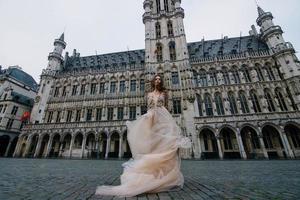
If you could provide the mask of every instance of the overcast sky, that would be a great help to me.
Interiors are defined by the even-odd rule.
[[[72,52],[75,47],[83,56],[95,55],[96,53],[101,54],[121,51],[139,49],[144,48],[144,25],[142,22],[142,15],[144,11],[142,6],[143,0],[0,0],[0,65],[4,68],[14,65],[19,65],[37,81],[42,71],[47,65],[47,56],[53,49],[53,41],[60,36],[61,33],[65,31],[65,40],[67,43],[66,51]],[[182,0],[182,6],[185,10],[185,28],[188,42],[200,41],[204,36],[205,40],[214,39],[218,39],[222,36],[237,37],[241,31],[243,36],[248,35],[251,25],[256,23],[257,13],[255,0]],[[284,39],[292,43],[298,52],[300,48],[300,39],[299,35],[300,27],[300,0],[260,0],[259,4],[266,11],[272,11],[275,24],[280,25],[284,31]]]

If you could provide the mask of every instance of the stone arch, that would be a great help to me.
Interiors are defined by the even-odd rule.
[[[213,130],[211,127],[205,127],[203,128],[202,128],[198,135],[201,151],[202,153],[201,158],[205,159],[218,158],[219,158],[217,142],[217,139]]]
[[[61,154],[62,157],[69,157],[70,153],[70,147],[72,138],[72,134],[70,133],[64,133],[61,138],[62,143]]]
[[[44,157],[45,153],[46,154],[48,142],[49,142],[50,136],[49,134],[41,134],[40,137],[42,138],[41,141],[41,145],[39,151],[37,153],[36,157]]]
[[[107,145],[108,137],[106,132],[105,131],[101,131],[99,134],[99,140],[98,138],[99,146],[99,157],[101,158],[105,158],[105,157],[107,150],[106,151]]]
[[[127,134],[127,130],[125,130],[123,134],[123,141],[122,148],[124,152],[123,157],[126,158],[131,158],[132,156],[132,155],[129,143],[128,144]]]
[[[85,149],[87,156],[87,158],[95,158],[97,157],[96,140],[96,133],[92,131],[91,131],[87,133],[86,140]]]
[[[240,159],[241,157],[239,149],[238,142],[236,136],[236,132],[234,128],[233,128],[229,125],[223,125],[220,129],[219,135],[224,159],[228,158],[229,159]]]
[[[282,158],[286,157],[286,153],[287,154],[284,150],[282,141],[280,135],[280,129],[271,123],[265,123],[262,129],[262,134],[264,142],[268,156],[271,159]]]
[[[116,130],[111,132],[109,138],[110,138],[110,142],[109,146],[110,146],[108,154],[108,157],[114,158],[118,158],[119,154],[120,137],[120,133]]]
[[[55,157],[55,158],[59,157],[60,152],[61,148],[61,144],[62,145],[60,141],[61,141],[61,135],[58,133],[54,133],[52,136],[52,143],[50,147],[49,154],[48,156],[51,157]]]
[[[260,151],[261,147],[259,141],[258,134],[256,128],[252,126],[254,125],[249,124],[245,124],[241,130],[240,134],[241,134],[242,141],[243,145],[247,158],[248,159],[252,159],[257,158],[261,155],[259,154],[258,156],[257,152]],[[262,151],[261,153],[263,153]]]
[[[300,125],[298,123],[294,122],[287,122],[284,127],[284,130],[286,134],[287,138],[291,148],[293,151],[296,158],[300,158]]]
[[[28,150],[27,155],[24,156],[29,157],[34,157],[35,152],[38,142],[40,136],[37,134],[33,134],[33,135],[29,137],[32,137],[31,140],[32,141],[28,144],[26,145],[29,145],[29,149]]]

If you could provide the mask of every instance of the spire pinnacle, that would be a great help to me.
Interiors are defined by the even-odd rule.
[[[59,40],[64,41],[64,32],[63,32],[60,37]]]

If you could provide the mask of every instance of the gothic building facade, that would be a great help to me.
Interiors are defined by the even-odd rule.
[[[192,139],[192,149],[182,151],[182,157],[201,159],[217,158],[221,159],[232,158],[250,159],[294,158],[300,157],[300,78],[300,64],[291,43],[284,41],[282,28],[274,24],[272,13],[264,11],[258,6],[258,17],[256,21],[260,31],[253,26],[249,36],[206,41],[187,43],[183,21],[184,13],[180,0],[144,0],[143,5],[145,12],[143,16],[145,27],[145,49],[139,50],[82,57],[75,49],[71,56],[67,51],[64,58],[62,53],[66,46],[63,33],[54,43],[54,51],[49,54],[49,63],[41,76],[40,86],[31,115],[31,123],[23,129],[14,153],[15,157],[112,158],[130,157],[130,149],[126,140],[127,132],[125,122],[139,117],[147,111],[145,94],[149,89],[149,82],[155,74],[162,74],[169,96],[168,108],[182,130],[182,134]]]

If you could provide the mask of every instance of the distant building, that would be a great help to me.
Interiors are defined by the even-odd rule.
[[[127,132],[125,121],[135,119],[146,112],[145,92],[149,89],[149,80],[157,73],[162,74],[169,93],[169,109],[182,130],[182,134],[191,138],[194,146],[188,151],[183,151],[182,156],[186,158],[240,158],[244,159],[261,158],[300,158],[300,65],[293,46],[283,38],[283,31],[280,26],[274,24],[272,13],[264,11],[258,6],[258,17],[256,21],[261,31],[252,26],[249,36],[233,38],[224,37],[220,39],[187,43],[183,21],[184,11],[181,7],[181,0],[145,0],[143,4],[145,11],[143,18],[145,26],[145,49],[100,55],[82,56],[75,50],[72,55],[67,52],[63,58],[62,53],[66,46],[63,35],[54,42],[54,51],[49,54],[49,63],[41,76],[40,87],[31,116],[31,124],[22,130],[15,156],[20,157],[68,157],[94,158],[129,157],[130,151],[126,139]]]
[[[17,66],[13,66],[6,69],[0,69],[0,156],[10,157],[13,155],[18,139],[20,133],[25,121],[22,121],[22,117],[25,112],[31,112],[34,103],[34,99],[36,95],[37,91],[37,84],[33,78],[19,67]]]

